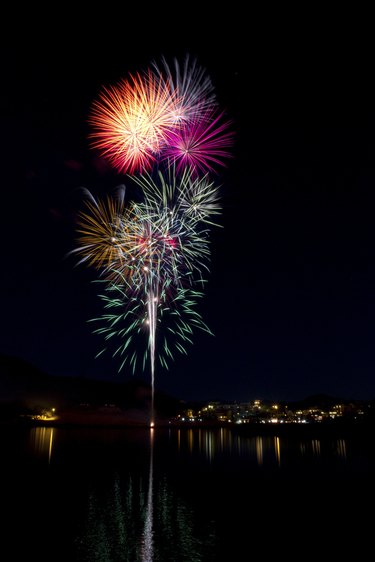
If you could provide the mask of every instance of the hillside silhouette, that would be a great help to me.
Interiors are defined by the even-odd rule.
[[[0,354],[0,411],[4,414],[11,412],[16,415],[22,412],[32,413],[47,409],[55,408],[60,415],[71,415],[81,413],[96,412],[97,415],[105,412],[120,413],[131,412],[133,417],[137,411],[139,419],[148,415],[151,403],[151,385],[137,379],[120,382],[104,381],[80,377],[58,376],[53,376],[40,370],[32,364],[18,358]],[[162,417],[175,416],[181,406],[182,401],[155,390],[155,412]]]
[[[0,354],[0,420],[17,420],[22,416],[31,416],[55,409],[58,423],[87,424],[149,425],[151,409],[151,385],[136,378],[116,382],[79,377],[61,376],[54,376],[44,372],[34,365],[19,358]],[[362,408],[366,413],[366,419],[374,419],[375,409],[375,401],[346,400],[342,398],[319,393],[309,396],[301,400],[284,403],[279,403],[281,407],[294,411],[301,410],[330,410],[338,404],[344,405],[347,414]],[[169,423],[170,418],[175,418],[189,408],[196,411],[200,410],[207,402],[185,402],[175,397],[170,396],[155,389],[154,402],[155,421]],[[268,400],[261,401],[266,405]]]

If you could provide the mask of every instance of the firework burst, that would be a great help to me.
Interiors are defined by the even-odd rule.
[[[160,171],[155,180],[148,173],[131,179],[141,188],[143,197],[140,203],[131,202],[127,208],[124,203],[124,189],[119,189],[115,198],[107,196],[103,201],[95,199],[89,191],[85,190],[87,197],[85,209],[78,214],[78,246],[73,252],[82,256],[80,262],[99,269],[101,277],[110,281],[131,279],[131,291],[159,292],[155,287],[172,281],[176,286],[195,283],[197,278],[203,279],[210,253],[209,244],[210,225],[215,214],[219,214],[218,188],[206,176],[202,178],[193,177],[191,170],[186,170],[179,179],[170,169],[166,178]]]
[[[176,93],[172,91],[149,70],[142,75],[138,74],[120,82],[115,86],[104,88],[92,106],[89,122],[94,132],[90,135],[93,147],[99,149],[103,156],[120,172],[133,174],[133,173],[151,169],[160,148],[166,142],[166,134],[173,124],[172,116],[177,102]]]
[[[142,296],[129,294],[127,279],[122,283],[112,283],[105,286],[105,291],[100,296],[105,310],[102,316],[91,320],[91,322],[103,324],[93,332],[104,336],[105,345],[98,355],[110,351],[112,356],[120,359],[119,372],[128,363],[134,373],[137,367],[144,371],[151,358],[151,366],[154,371],[156,360],[161,367],[168,369],[170,363],[174,358],[176,353],[187,354],[187,346],[192,344],[194,332],[200,330],[212,334],[197,310],[198,301],[204,293],[188,288],[179,288],[164,286],[157,299],[150,293]]]
[[[203,272],[208,270],[207,262],[210,254],[209,243],[210,229],[208,225],[213,223],[211,217],[221,211],[218,199],[218,189],[206,176],[202,178],[194,178],[192,171],[188,169],[184,171],[181,178],[177,177],[174,170],[170,170],[167,176],[159,172],[155,180],[148,174],[132,178],[142,190],[143,196],[143,201],[133,207],[136,216],[138,225],[143,225],[144,230],[147,234],[145,241],[145,258],[149,261],[152,271],[156,272],[159,279],[163,277],[174,280],[176,286],[191,278],[194,283],[197,277],[202,278]]]
[[[223,113],[217,114],[215,96],[210,79],[196,61],[187,57],[181,67],[176,59],[170,68],[164,58],[161,65],[153,64],[153,68],[120,81],[117,85],[103,88],[97,100],[93,103],[89,119],[92,130],[90,137],[92,147],[97,149],[119,172],[133,174],[152,170],[155,165],[167,161],[177,164],[178,171],[187,166],[204,173],[212,170],[216,164],[223,165],[223,158],[228,157],[228,148],[232,143],[233,134],[229,130],[230,122],[223,119]]]
[[[85,189],[85,209],[79,212],[77,218],[77,247],[70,253],[82,256],[78,264],[86,263],[86,265],[95,267],[99,272],[100,276],[109,281],[115,280],[118,275],[130,279],[135,269],[133,263],[136,259],[137,233],[135,226],[136,217],[131,206],[126,207],[124,202],[125,188],[121,186],[114,197],[107,196],[102,200],[96,200],[89,190]]]
[[[95,266],[100,272],[104,289],[100,296],[104,303],[106,312],[100,319],[103,323],[95,332],[104,335],[107,343],[120,338],[120,343],[114,350],[113,355],[122,357],[120,370],[128,360],[134,371],[137,364],[145,367],[147,359],[151,359],[153,374],[156,357],[164,368],[176,350],[186,354],[186,345],[192,342],[193,327],[210,332],[196,309],[196,301],[202,297],[202,291],[195,288],[198,283],[203,290],[210,254],[210,227],[212,217],[220,212],[217,188],[207,177],[201,179],[193,177],[192,172],[187,169],[180,179],[170,169],[166,178],[160,171],[155,180],[148,174],[132,178],[142,190],[142,200],[136,203],[132,202],[126,207],[124,201],[124,189],[119,190],[116,197],[97,201],[87,189],[86,211],[79,214],[79,244],[75,251],[82,256],[80,262]],[[148,336],[148,344],[140,361],[139,340]]]
[[[168,142],[164,145],[161,159],[175,165],[177,172],[184,170],[188,167],[196,173],[194,174],[202,173],[215,172],[215,165],[224,166],[224,160],[231,156],[228,148],[233,144],[233,132],[229,130],[230,125],[230,121],[225,121],[222,114],[215,115],[212,111],[201,114],[196,114],[189,123],[182,123],[179,128],[174,129],[168,133]]]
[[[211,79],[206,73],[205,69],[199,66],[196,60],[191,58],[187,55],[182,66],[176,58],[170,66],[163,57],[160,66],[154,61],[153,66],[154,70],[160,81],[175,97],[175,103],[171,113],[171,117],[176,125],[182,122],[190,122],[193,117],[217,106],[217,103],[213,85]]]

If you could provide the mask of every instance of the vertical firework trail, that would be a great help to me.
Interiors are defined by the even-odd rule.
[[[158,299],[152,289],[149,291],[147,305],[148,310],[149,326],[149,343],[150,351],[151,373],[151,415],[150,424],[152,428],[154,425],[154,403],[155,381],[155,356],[156,334],[157,305]]]
[[[151,373],[151,405],[150,426],[155,424],[155,375],[157,360],[162,367],[168,368],[168,360],[173,359],[172,348],[186,354],[185,345],[192,342],[193,327],[211,333],[194,307],[203,293],[195,289],[196,284],[203,286],[209,255],[209,227],[215,224],[211,216],[219,213],[218,189],[208,177],[216,165],[224,166],[223,159],[230,156],[227,149],[232,143],[233,134],[229,129],[230,121],[223,120],[224,112],[217,112],[217,105],[211,81],[197,63],[187,57],[182,68],[176,60],[169,68],[164,58],[160,67],[154,62],[152,69],[133,75],[115,85],[104,88],[92,106],[89,121],[92,128],[91,143],[114,168],[134,180],[141,189],[142,202],[131,202],[125,208],[123,191],[120,197],[97,201],[90,193],[86,211],[78,214],[79,247],[72,251],[84,255],[80,261],[97,268],[106,287],[100,296],[104,302],[103,326],[94,331],[104,335],[108,345],[119,338],[120,344],[113,354],[122,357],[120,370],[128,360],[134,371],[139,362],[139,339],[147,330],[148,342],[142,361],[143,369],[149,360]]]

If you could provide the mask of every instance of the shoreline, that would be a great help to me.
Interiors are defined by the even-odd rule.
[[[171,420],[156,420],[155,425],[151,428],[149,422],[144,420],[105,418],[95,417],[95,419],[87,419],[84,415],[74,419],[46,420],[36,420],[20,418],[14,419],[0,419],[0,428],[29,428],[84,429],[121,429],[162,430],[169,429],[186,431],[191,429],[196,430],[200,429],[209,430],[228,429],[240,435],[289,436],[299,435],[304,436],[342,435],[346,436],[364,434],[373,434],[375,430],[375,420],[340,420],[321,422],[303,423],[258,423],[236,424],[225,422],[179,422]]]

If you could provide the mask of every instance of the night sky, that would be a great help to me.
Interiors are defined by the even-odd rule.
[[[115,14],[97,15],[95,21],[80,21],[68,16],[65,24],[31,25],[2,46],[3,74],[6,78],[1,89],[2,153],[2,265],[0,301],[2,324],[0,352],[25,359],[51,375],[81,376],[121,381],[135,377],[149,381],[149,373],[116,372],[119,365],[109,354],[94,359],[104,342],[87,321],[102,312],[93,270],[76,266],[76,259],[66,256],[75,246],[75,216],[82,207],[82,186],[99,196],[130,180],[111,169],[89,145],[87,120],[91,104],[103,85],[113,84],[164,56],[170,61],[176,56],[181,63],[187,53],[196,58],[212,78],[219,106],[233,122],[235,141],[231,157],[214,177],[221,191],[223,209],[219,227],[212,231],[212,255],[205,296],[198,307],[214,336],[197,332],[186,356],[177,355],[169,370],[156,372],[156,388],[183,399],[249,400],[254,398],[296,400],[320,392],[344,398],[375,399],[375,227],[374,223],[375,155],[375,121],[372,53],[375,47],[365,32],[360,38],[339,27],[307,30],[304,24],[286,27],[250,18],[241,26],[242,14],[221,14],[221,22],[156,20],[150,15],[141,25],[134,19],[123,21]]]

